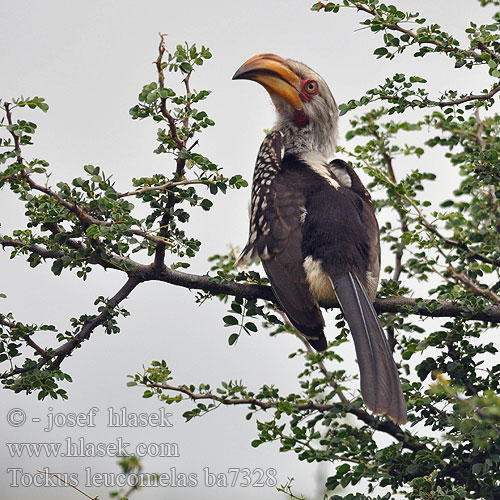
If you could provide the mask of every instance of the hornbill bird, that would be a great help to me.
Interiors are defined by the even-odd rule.
[[[272,54],[260,54],[246,61],[236,72],[232,79],[255,80],[268,91],[277,111],[277,123],[263,141],[256,162],[251,196],[249,240],[238,261],[248,263],[260,258],[277,299],[291,322],[315,350],[327,349],[321,306],[327,308],[339,304],[353,336],[360,372],[361,393],[367,407],[375,413],[386,414],[396,423],[402,424],[407,421],[406,406],[396,366],[391,351],[372,304],[375,299],[380,267],[380,247],[378,226],[370,196],[351,166],[340,159],[329,160],[336,148],[338,111],[336,103],[324,79],[304,64]]]

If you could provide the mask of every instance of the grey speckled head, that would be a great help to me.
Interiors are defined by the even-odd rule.
[[[280,96],[276,94],[271,94],[274,103],[278,113],[278,118],[273,130],[280,130],[284,136],[285,153],[296,154],[306,153],[312,151],[320,153],[328,159],[334,154],[337,143],[338,119],[338,108],[332,93],[323,78],[303,63],[289,59],[285,61],[289,67],[302,81],[312,79],[318,83],[318,93],[307,100],[303,100],[303,110],[309,122],[301,126],[296,123],[296,109]]]

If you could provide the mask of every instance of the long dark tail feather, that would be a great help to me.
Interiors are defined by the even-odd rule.
[[[348,274],[332,280],[335,292],[353,337],[360,371],[360,381],[362,397],[369,409],[375,413],[386,414],[396,423],[403,424],[407,422],[407,412],[406,403],[402,391],[398,372],[390,348],[375,311],[364,287],[354,273],[349,272]]]

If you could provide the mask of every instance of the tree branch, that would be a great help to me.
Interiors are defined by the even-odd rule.
[[[382,137],[380,136],[370,114],[370,129],[373,135],[380,144],[380,151],[389,176],[394,185],[396,185],[397,181],[393,166],[393,159],[389,154],[383,143]],[[399,281],[400,276],[403,269],[402,260],[405,247],[406,246],[402,238],[395,252],[395,264],[392,279],[395,281]],[[398,207],[395,207],[400,223],[400,228],[402,233],[406,233],[409,230],[406,216],[402,209]]]
[[[154,266],[157,269],[161,269],[164,265],[166,246],[165,240],[166,241],[170,232],[168,225],[169,226],[171,218],[170,211],[178,201],[176,196],[173,191],[169,191],[163,215],[160,224],[159,235],[162,240],[157,244],[155,253]],[[177,158],[176,163],[176,168],[175,177],[178,178],[183,177],[186,160],[182,158]]]
[[[415,451],[426,449],[425,444],[421,444],[417,439],[408,433],[406,433],[397,425],[390,421],[382,421],[371,415],[366,411],[359,408],[349,408],[347,411],[375,430],[379,430],[388,434],[403,444],[403,447]],[[350,402],[339,388],[338,384],[334,381],[329,380],[329,384],[336,392],[343,406],[346,407]],[[320,370],[327,380],[329,377],[329,373],[326,367],[322,361],[317,361]],[[303,339],[301,339],[309,353],[313,354],[314,352],[310,345]]]
[[[47,186],[43,186],[37,183],[23,170],[19,175],[21,179],[27,182],[31,189],[41,192],[55,199],[58,204],[66,208],[67,210],[76,215],[79,220],[87,226],[92,224],[99,225],[112,226],[111,222],[102,221],[91,216],[82,209],[75,203],[71,203],[65,200]],[[141,230],[129,228],[128,231],[136,235],[144,238],[156,243],[165,243],[161,238],[151,235]],[[14,150],[16,155],[18,165],[23,165],[20,146],[19,137],[11,131],[14,142]],[[12,125],[12,118],[9,103],[4,102],[8,125]]]
[[[186,180],[176,181],[177,182],[172,181],[156,186],[148,186],[132,191],[121,193],[117,193],[117,198],[120,198],[130,196],[135,196],[149,192],[158,191],[165,191],[173,187],[179,186],[192,185],[202,184],[203,185],[208,185],[213,183],[213,181],[206,179],[184,179]]]
[[[166,106],[166,98],[161,98],[161,103],[160,107],[162,115],[167,119],[171,136],[179,151],[184,148],[184,144],[178,136],[175,121]],[[168,53],[165,40],[166,34],[159,33],[160,38],[159,51],[158,57],[154,63],[157,69],[159,88],[164,89],[164,80],[163,57],[166,51]]]
[[[233,406],[242,405],[259,408],[265,410],[279,406],[279,401],[264,400],[253,398],[225,398],[214,394],[210,392],[204,393],[196,393],[183,386],[173,386],[169,384],[163,384],[148,382],[144,386],[151,388],[157,388],[168,391],[177,392],[184,394],[190,399],[195,400],[209,400],[217,402],[224,405],[231,405]],[[372,416],[363,410],[355,408],[351,408],[346,411],[356,416],[366,424],[374,429],[389,434],[402,443],[404,447],[413,451],[418,451],[426,448],[425,444],[420,443],[414,440],[410,435],[406,433],[398,426],[388,421],[382,421]],[[312,401],[308,401],[294,405],[297,410],[302,411],[312,410],[322,412],[327,412],[338,405],[332,404],[323,404]]]
[[[66,255],[62,250],[50,249],[43,246],[34,244],[30,245],[20,241],[6,238],[0,234],[0,246],[3,248],[9,247],[16,248],[24,248],[36,254],[45,259],[55,259],[60,258]],[[112,253],[107,260],[99,256],[96,260],[103,269],[115,269],[125,271],[136,268],[135,267],[138,263],[126,257],[120,256]],[[80,242],[67,238],[66,243],[71,249],[88,251],[90,249]],[[51,227],[52,234],[58,234],[61,230],[57,228],[57,224]]]
[[[23,160],[21,155],[21,151],[19,137],[12,131],[9,132],[13,138],[14,144],[14,151],[16,154],[16,160],[19,165],[23,165]],[[10,108],[11,104],[7,102],[4,102],[4,107],[6,114],[8,126],[13,126],[12,116]]]
[[[56,478],[64,484],[72,488],[86,497],[91,500],[99,500],[98,496],[92,497],[82,490],[73,484],[67,481],[60,475],[56,473],[51,472],[47,470],[37,470],[37,472],[52,476]]]
[[[177,198],[171,190],[168,195],[164,211],[160,224],[159,234],[165,241],[169,234],[169,230],[168,226],[171,220],[170,211],[177,202]],[[179,151],[183,150],[186,146],[187,138],[182,140],[178,137],[176,124],[174,119],[166,107],[166,98],[161,98],[161,112],[168,122],[171,135]],[[159,47],[159,54],[156,63],[159,85],[160,89],[164,88],[164,73],[162,64],[162,60],[165,52],[167,52],[166,44],[164,38],[166,35],[160,34],[161,40]],[[161,269],[164,265],[166,245],[164,242],[159,242],[156,247],[154,265],[155,269]],[[176,169],[174,179],[180,179],[184,174],[186,159],[178,157],[176,161]],[[184,80],[186,91],[189,91],[189,73]],[[187,122],[184,123],[187,127]]]
[[[73,338],[54,350],[53,355],[55,358],[48,369],[58,369],[63,359],[71,354],[75,348],[79,347],[83,342],[89,338],[92,332],[106,320],[112,316],[110,310],[117,306],[125,299],[126,299],[135,288],[142,280],[137,276],[131,276],[115,295],[109,300],[105,308],[97,315],[87,320],[79,332]]]
[[[65,254],[59,250],[51,250],[46,248],[39,245],[28,245],[22,242],[15,240],[7,239],[2,235],[0,233],[0,246],[3,248],[7,247],[20,248],[25,248],[45,259],[54,259],[62,257]]]
[[[404,195],[404,199],[410,203],[414,207],[418,214],[419,219],[426,229],[435,235],[445,243],[460,249],[471,254],[466,258],[476,260],[486,263],[496,265],[494,266],[500,267],[500,259],[488,257],[476,251],[463,242],[450,239],[445,236],[432,224],[427,220],[419,206],[412,200],[408,197]]]
[[[425,99],[430,104],[437,105],[441,107],[452,106],[456,105],[461,104],[475,100],[486,100],[490,99],[500,91],[500,85],[493,87],[489,92],[482,94],[470,94],[466,96],[457,99],[446,101],[436,101]]]
[[[446,270],[458,281],[465,285],[473,291],[474,295],[478,296],[482,296],[487,298],[493,301],[500,306],[500,297],[493,292],[489,289],[485,289],[481,288],[478,284],[473,281],[465,276],[464,274],[456,272],[454,268],[450,264]]]
[[[264,410],[277,407],[278,402],[270,401],[266,401],[254,398],[227,398],[219,396],[210,392],[204,393],[196,393],[183,386],[174,386],[167,384],[149,383],[149,382],[144,385],[151,388],[158,388],[164,390],[185,394],[189,399],[196,400],[211,400],[222,404],[235,406],[239,405],[254,406]],[[302,411],[307,410],[316,410],[322,412],[328,411],[337,405],[331,404],[322,404],[311,401],[294,405],[297,409]]]
[[[90,317],[87,320],[82,326],[79,332],[70,339],[54,350],[49,353],[45,351],[37,365],[38,370],[42,368],[51,362],[47,369],[54,370],[58,369],[63,360],[71,354],[75,348],[79,347],[83,342],[89,338],[93,331],[111,317],[111,310],[127,298],[137,285],[143,281],[139,274],[130,277],[127,281],[113,297],[108,301],[106,306],[98,315]],[[19,374],[32,370],[32,367],[15,367],[10,371],[0,374],[0,379],[7,379]],[[4,325],[15,328],[15,323]],[[30,345],[27,339],[24,340]]]
[[[445,243],[460,249],[468,253],[467,259],[477,260],[485,263],[492,264],[500,268],[500,259],[489,257],[480,253],[473,249],[463,242],[450,239],[443,235],[432,223],[428,221],[419,205],[414,200],[408,196],[403,194],[404,195],[397,195],[400,199],[404,200],[412,206],[417,211],[418,218],[424,227]],[[397,184],[383,172],[379,169],[379,171],[385,176],[384,181],[396,189]]]
[[[15,322],[8,321],[4,319],[0,319],[0,325],[8,328],[11,330],[16,330],[18,334],[22,337],[25,342],[41,356],[43,357],[47,355],[47,352],[37,344],[34,342],[30,335],[20,331]]]
[[[211,277],[191,274],[168,268],[158,271],[146,266],[141,266],[141,274],[144,273],[144,280],[161,281],[186,288],[200,290],[217,295],[230,295],[250,299],[261,299],[276,302],[271,286],[250,284],[231,281],[227,282],[220,282]],[[407,297],[390,297],[376,299],[374,306],[378,313],[399,313],[403,309],[411,309],[410,314],[432,317],[461,317],[471,320],[486,321],[494,323],[500,323],[500,306],[492,306],[489,310],[473,313],[451,302],[442,300],[431,300],[415,299]]]
[[[453,106],[476,100],[486,100],[490,99],[500,91],[500,85],[495,85],[489,92],[481,94],[476,94],[472,93],[468,95],[452,100],[435,100],[427,98],[428,97],[421,98],[421,102],[426,105],[444,107]],[[411,107],[415,107],[414,103],[398,96],[399,95],[388,95],[378,94],[380,99],[392,102],[403,102]]]
[[[419,42],[430,44],[440,48],[447,53],[455,53],[462,52],[466,53],[475,59],[480,59],[481,54],[471,49],[461,49],[457,47],[443,45],[443,43],[438,40],[430,38],[426,38],[425,42]],[[400,32],[407,35],[414,40],[418,41],[418,35],[411,30],[403,28],[403,27],[396,23],[386,24],[387,29]],[[382,18],[381,14],[376,9],[372,9],[359,2],[355,2],[355,7],[359,10],[369,14],[374,17],[378,16]],[[482,52],[487,52],[494,57],[498,59],[498,56],[487,49],[483,43],[479,47]]]
[[[109,307],[116,306],[141,282],[152,281],[159,281],[194,290],[201,290],[216,295],[229,295],[249,299],[261,299],[277,303],[271,286],[244,283],[232,281],[221,282],[207,275],[195,275],[164,267],[160,269],[128,260],[130,278],[119,292],[109,301],[109,306],[100,314],[88,320],[76,336],[58,348],[53,353],[58,359],[49,367],[53,369],[59,367],[61,361],[85,340],[89,338],[94,329],[101,324],[109,317]],[[485,311],[474,313],[467,309],[448,301],[415,299],[407,297],[388,297],[386,298],[377,298],[374,304],[375,310],[379,313],[389,313],[396,314],[402,312],[427,317],[457,317],[469,320],[483,321],[500,324],[500,306],[496,305]],[[17,368],[12,371],[2,374],[0,378],[7,378],[28,370],[23,368]],[[46,357],[39,362],[39,367],[44,366],[49,361]],[[359,418],[368,418],[362,414]]]
[[[483,134],[485,129],[485,125],[480,116],[479,109],[475,109],[475,116],[477,124],[477,131],[475,137],[475,139],[478,145],[480,153],[481,152],[483,152],[486,148],[486,142],[483,137]]]
[[[24,172],[23,178],[33,190],[39,191],[55,199],[57,203],[65,208],[72,213],[75,214],[78,219],[87,226],[94,224],[96,225],[113,226],[112,222],[101,221],[90,215],[81,208],[75,203],[68,202],[47,186],[43,186],[37,183],[28,175]],[[165,243],[164,239],[160,237],[152,235],[144,231],[137,229],[130,228],[126,231],[156,243]]]

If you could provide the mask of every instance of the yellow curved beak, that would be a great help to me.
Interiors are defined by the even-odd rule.
[[[267,53],[257,55],[251,58],[240,67],[233,76],[233,80],[240,79],[246,79],[255,81],[261,84],[269,93],[272,97],[275,93],[284,99],[297,110],[301,110],[303,106],[300,96],[300,79],[289,67],[285,59],[274,54]]]

